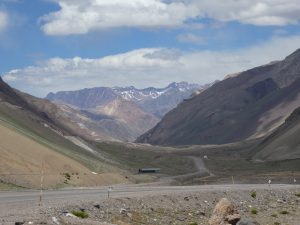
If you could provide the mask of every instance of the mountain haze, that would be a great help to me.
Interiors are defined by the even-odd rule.
[[[175,107],[184,99],[190,97],[195,91],[202,90],[208,87],[209,85],[202,86],[197,84],[190,84],[186,82],[175,83],[175,82],[164,88],[157,88],[151,87],[143,89],[138,89],[132,86],[128,87],[115,87],[111,88],[107,87],[99,87],[74,91],[62,91],[55,93],[49,93],[46,98],[52,102],[68,104],[83,109],[89,109],[105,105],[118,98],[133,102],[147,112],[153,114],[158,117],[162,117],[166,113]]]
[[[99,141],[103,140],[124,141],[133,141],[139,136],[155,126],[163,115],[178,105],[182,101],[196,92],[208,87],[210,85],[202,86],[185,82],[176,83],[174,82],[164,88],[155,88],[151,87],[143,89],[138,89],[132,86],[128,87],[100,87],[75,91],[62,91],[55,94],[50,92],[46,98],[54,103],[66,113],[69,120],[81,126],[80,130],[85,130],[86,136],[90,139]]]

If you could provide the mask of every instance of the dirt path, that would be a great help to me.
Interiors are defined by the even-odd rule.
[[[201,157],[191,156],[187,157],[191,159],[192,159],[194,163],[194,165],[197,171],[195,172],[185,174],[181,175],[172,176],[168,177],[163,177],[156,183],[159,184],[170,184],[175,181],[178,180],[184,180],[192,178],[196,176],[199,177],[210,176],[214,176],[206,167],[204,161]]]

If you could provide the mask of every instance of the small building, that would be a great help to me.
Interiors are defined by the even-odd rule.
[[[138,172],[141,173],[159,173],[160,172],[160,168],[141,168],[141,170],[140,168]]]

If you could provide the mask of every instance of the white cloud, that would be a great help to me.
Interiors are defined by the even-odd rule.
[[[84,34],[94,30],[119,27],[171,27],[186,26],[189,19],[206,18],[211,18],[221,22],[236,21],[246,24],[250,24],[262,26],[269,25],[283,26],[289,24],[298,24],[300,17],[300,7],[299,0],[200,0],[170,0],[168,1],[160,0],[72,0],[52,0],[59,4],[60,10],[51,13],[42,17],[41,20],[43,24],[42,29],[46,34],[55,35]]]
[[[195,17],[198,13],[198,9],[194,7],[185,5],[179,2],[174,2],[168,4],[160,0],[88,0],[84,1],[78,0],[55,0],[61,8],[59,11],[44,16],[41,20],[46,23],[41,27],[45,33],[51,35],[84,34],[92,30],[110,28],[125,26],[143,27],[164,26],[177,26],[182,25],[185,20],[190,17]]]
[[[176,37],[176,39],[180,42],[185,43],[189,43],[198,45],[202,45],[206,44],[206,41],[201,37],[191,33],[187,33],[185,34],[181,34]]]
[[[300,16],[300,5],[298,0],[233,0],[229,0],[225,1],[221,0],[204,0],[200,1],[196,0],[186,0],[185,2],[190,4],[192,3],[200,9],[201,9],[202,15],[221,21],[238,21],[245,24],[262,25],[275,25],[280,26],[290,24],[295,24],[299,22]]]
[[[51,91],[70,90],[99,86],[123,86],[134,85],[138,87],[156,86],[160,87],[164,86],[173,81],[186,81],[204,84],[218,79],[222,79],[225,75],[249,69],[276,60],[280,60],[300,47],[300,36],[284,37],[286,36],[276,36],[270,40],[255,46],[242,49],[223,52],[211,51],[187,52],[180,52],[179,50],[158,48],[150,49],[140,49],[121,54],[109,56],[97,59],[85,59],[77,57],[69,59],[55,58],[42,62],[37,65],[11,71],[3,75],[4,80],[8,82],[15,87],[22,90],[36,95],[43,96]]]
[[[0,10],[0,32],[4,30],[7,26],[8,24],[8,17],[6,13],[5,12],[1,12]]]

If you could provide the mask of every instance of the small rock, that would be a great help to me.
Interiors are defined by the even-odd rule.
[[[120,214],[124,214],[128,211],[124,208],[121,208],[120,210]]]
[[[76,216],[70,213],[66,213],[65,217],[66,215],[66,217],[77,218]]]
[[[94,208],[100,209],[100,205],[98,204],[93,206],[96,207]]]
[[[238,213],[237,214],[229,215],[226,217],[226,219],[229,223],[230,224],[236,224],[240,221],[241,217]]]
[[[52,217],[52,219],[53,223],[54,223],[58,225],[60,224],[56,217]],[[31,224],[32,224],[32,223],[31,222]]]
[[[236,224],[239,225],[258,225],[260,224],[256,221],[252,219],[242,219]]]

